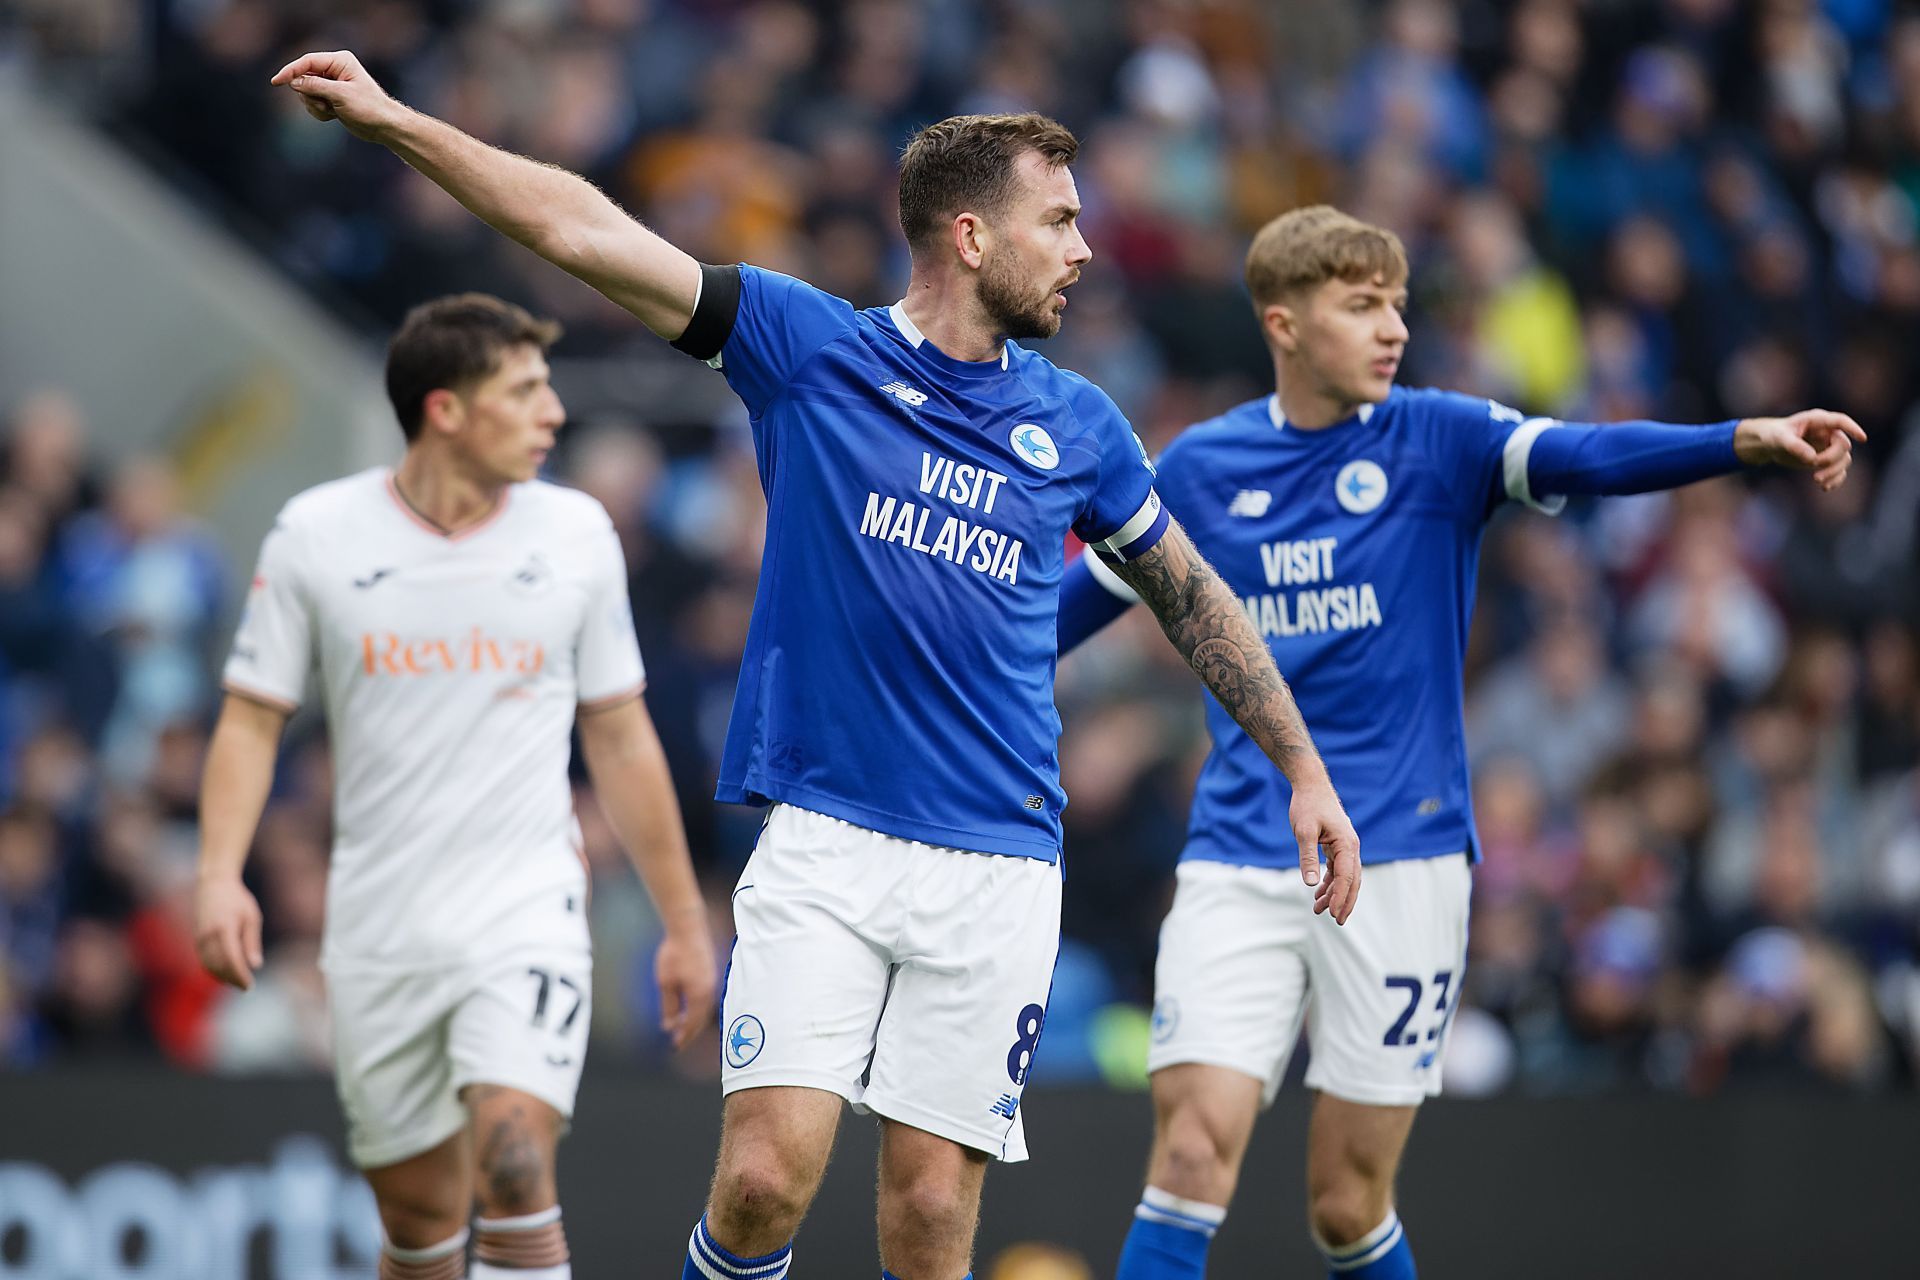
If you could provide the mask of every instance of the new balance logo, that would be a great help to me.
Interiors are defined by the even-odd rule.
[[[1018,1099],[1008,1094],[1002,1094],[999,1098],[989,1109],[991,1114],[995,1114],[1009,1120],[1013,1119],[1018,1106]]]
[[[1272,496],[1269,491],[1242,489],[1235,495],[1228,508],[1228,515],[1246,518],[1258,518],[1265,515],[1271,506]]]
[[[925,404],[929,397],[926,393],[917,390],[900,381],[897,381],[881,386],[880,390],[894,396],[911,407],[918,408]]]

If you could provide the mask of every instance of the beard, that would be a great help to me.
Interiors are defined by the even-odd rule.
[[[1051,301],[1054,290],[1051,286],[1036,290],[1022,274],[1010,254],[996,255],[982,273],[978,293],[979,301],[998,332],[1011,339],[1046,339],[1055,336],[1061,327],[1062,317]]]

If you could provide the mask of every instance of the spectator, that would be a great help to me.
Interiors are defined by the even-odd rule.
[[[1747,934],[1735,945],[1724,968],[1711,982],[1700,1007],[1698,1056],[1692,1072],[1695,1091],[1762,1084],[1852,1089],[1866,1087],[1884,1076],[1888,1061],[1871,994],[1856,964],[1827,944],[1810,941],[1790,930],[1770,926]]]
[[[1468,721],[1476,755],[1523,755],[1531,761],[1550,807],[1564,808],[1600,763],[1612,756],[1627,739],[1631,702],[1626,683],[1607,669],[1602,638],[1591,624],[1570,616],[1549,624],[1535,639],[1525,654],[1489,671],[1469,707]]]
[[[138,459],[123,466],[113,479],[103,511],[76,518],[57,553],[65,593],[76,618],[92,634],[109,638],[121,688],[106,729],[103,754],[109,774],[124,780],[146,770],[159,729],[177,717],[196,714],[207,705],[212,686],[207,670],[226,568],[208,536],[180,513],[177,481],[168,465],[156,459]]]
[[[1737,697],[1753,698],[1775,677],[1786,657],[1787,636],[1777,608],[1761,589],[1742,560],[1732,503],[1718,485],[1695,486],[1695,496],[1673,527],[1667,564],[1651,581],[1635,605],[1627,626],[1636,646],[1644,652],[1675,652],[1703,679],[1730,685]]]
[[[30,990],[43,989],[53,976],[58,953],[57,936],[64,907],[58,847],[53,823],[43,814],[17,809],[0,813],[0,952],[8,978]]]

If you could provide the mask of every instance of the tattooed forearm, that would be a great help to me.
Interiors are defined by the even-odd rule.
[[[1199,553],[1180,526],[1175,522],[1149,552],[1126,564],[1113,566],[1114,572],[1134,590],[1155,615],[1164,632],[1225,709],[1295,785],[1325,772],[1290,691],[1236,597]]]

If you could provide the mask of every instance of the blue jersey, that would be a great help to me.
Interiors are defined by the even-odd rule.
[[[1499,501],[1510,496],[1550,510],[1527,490],[1527,453],[1547,423],[1485,400],[1448,392],[1394,389],[1387,400],[1340,424],[1309,432],[1284,426],[1274,397],[1250,402],[1183,432],[1160,459],[1158,486],[1168,508],[1238,596],[1275,656],[1372,863],[1468,852],[1477,859],[1463,719],[1462,674],[1483,524]],[[1184,858],[1290,868],[1298,859],[1288,820],[1291,786],[1211,697],[1206,709],[1213,748],[1197,782]]]
[[[1059,719],[1053,701],[1058,596],[1069,530],[1118,560],[1146,551],[1167,527],[1143,450],[1117,406],[1094,385],[1009,342],[1000,361],[980,363],[950,359],[925,340],[900,307],[862,310],[779,273],[740,267],[737,309],[716,360],[749,412],[769,519],[762,568],[716,794],[724,802],[785,801],[894,836],[991,853],[1056,860],[1060,846]]]

